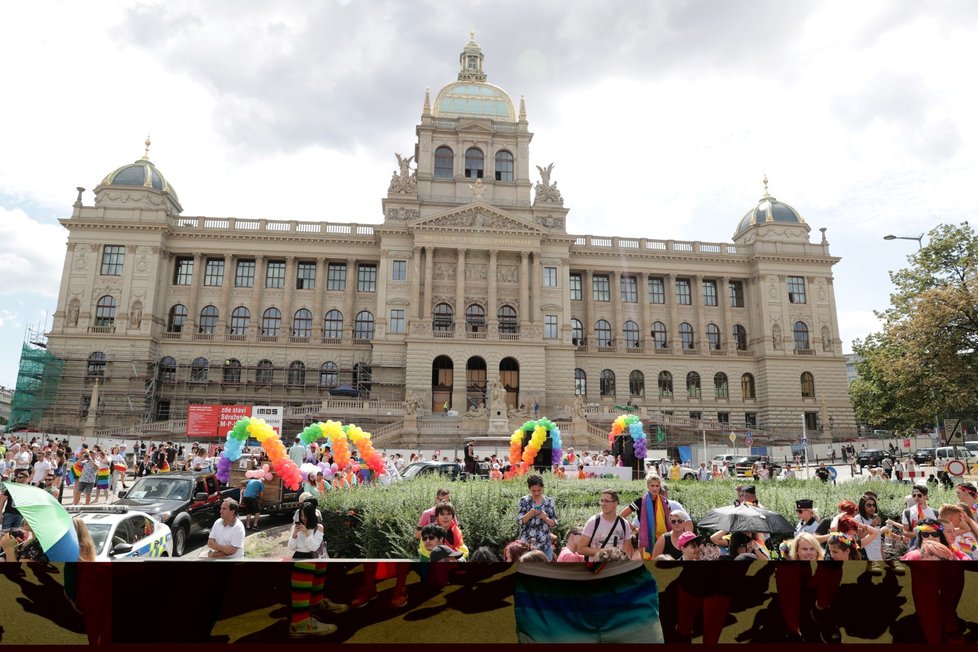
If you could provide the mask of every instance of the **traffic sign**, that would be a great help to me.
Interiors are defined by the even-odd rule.
[[[831,466],[828,466],[827,469],[829,473],[831,481],[832,480],[836,480],[838,473],[835,467]]]
[[[945,445],[964,444],[964,439],[961,427],[961,419],[945,419],[944,425],[946,441]]]
[[[753,440],[750,434],[751,433],[748,433],[745,439],[745,445],[749,447],[752,446]]]
[[[801,442],[803,445],[807,445],[808,442],[807,435],[803,435]]]
[[[967,469],[966,463],[960,460],[951,460],[946,465],[946,470],[950,475],[963,476]]]
[[[732,442],[730,443],[735,443],[736,441],[736,434],[734,433],[730,433],[729,436],[729,440]]]

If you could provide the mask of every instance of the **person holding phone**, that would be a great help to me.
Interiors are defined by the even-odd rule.
[[[557,523],[554,499],[543,495],[544,485],[541,475],[533,474],[527,480],[529,494],[520,498],[517,518],[520,526],[520,532],[519,539],[526,541],[546,555],[548,561],[552,561],[554,548],[550,534],[552,529],[556,529]]]

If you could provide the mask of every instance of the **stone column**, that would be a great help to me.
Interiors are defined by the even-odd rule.
[[[464,338],[465,324],[465,272],[466,248],[458,248],[457,253],[456,276],[456,291],[454,317],[455,323],[455,332]],[[461,411],[464,412],[464,380],[463,383],[463,407]]]
[[[326,279],[326,268],[325,259],[317,257],[316,264],[316,278],[314,291],[313,308],[313,337],[322,339],[324,321],[323,302],[325,289],[327,284]]]
[[[520,322],[526,323],[528,315],[531,312],[529,304],[529,255],[526,251],[520,253],[520,260],[521,264],[520,271]]]
[[[611,296],[613,304],[614,322],[612,326],[612,342],[614,346],[624,345],[623,330],[623,311],[621,295],[621,283],[622,273],[619,271],[611,271],[609,280]]]
[[[292,298],[295,292],[296,262],[296,256],[287,256],[286,261],[284,284],[282,326],[282,331],[285,337],[290,337],[294,334],[293,327],[293,319]]]
[[[433,275],[434,253],[434,247],[425,246],[425,267],[424,290],[424,298],[421,306],[420,317],[427,318],[431,316],[433,293]]]
[[[389,314],[386,303],[387,286],[390,273],[390,251],[386,249],[381,249],[377,269],[377,279],[375,295],[377,299],[376,303],[375,330],[375,337],[386,334],[388,330]]]
[[[413,247],[413,256],[411,266],[411,318],[419,318],[421,314],[421,301],[420,297],[421,277],[421,247],[417,245]]]
[[[192,334],[197,333],[199,322],[199,296],[204,274],[204,265],[206,258],[202,253],[195,253],[193,259],[193,272],[192,281],[188,305],[188,317],[189,327],[187,330]]]
[[[638,296],[638,303],[640,307],[640,318],[639,322],[640,334],[640,347],[645,347],[646,343],[650,341],[650,317],[651,307],[649,303],[648,290],[648,275],[644,272],[636,275],[636,280]]]
[[[130,324],[131,316],[130,314],[133,304],[137,299],[132,296],[132,281],[134,267],[135,269],[137,245],[127,245],[125,248],[125,257],[120,298],[118,309],[119,313],[125,312],[126,316],[126,324],[125,329],[128,330],[132,328]],[[150,307],[145,305],[145,296],[139,301],[144,304],[142,317],[147,323],[151,322],[151,311]]]
[[[721,341],[721,346],[726,346],[726,352],[729,354],[736,350],[736,342],[734,338],[732,329],[734,325],[731,310],[729,291],[730,278],[725,276],[720,279],[721,286],[718,290],[718,300],[723,309],[723,319]]]
[[[572,309],[572,302],[570,298],[570,270],[569,259],[565,258],[561,260],[559,273],[562,292],[562,299],[563,313],[561,323],[561,341],[565,344],[571,344],[571,319],[573,318]]]
[[[218,332],[223,334],[226,337],[229,332],[229,326],[231,314],[230,295],[230,290],[234,280],[234,273],[233,268],[234,257],[230,254],[224,254],[224,275],[222,280],[222,284],[220,300],[220,315],[218,323]]]
[[[255,341],[256,337],[261,334],[262,307],[261,298],[262,290],[264,283],[264,273],[265,259],[263,255],[256,255],[255,260],[255,271],[250,308],[251,312],[252,326],[249,330],[252,334],[251,341]]]
[[[532,309],[529,322],[536,323],[542,322],[541,307],[541,297],[543,290],[543,271],[542,258],[540,252],[533,253],[534,259],[534,265],[532,295]]]
[[[593,271],[587,268],[584,273],[582,293],[583,292],[585,301],[584,334],[586,341],[589,346],[593,345],[594,333],[594,307],[593,284]]]
[[[344,298],[344,343],[348,343],[352,342],[355,323],[355,318],[354,311],[355,305],[354,301],[357,291],[357,268],[356,270],[357,259],[353,258],[348,258],[346,262],[347,271],[346,282],[346,292]]]
[[[691,299],[696,307],[697,317],[697,324],[694,325],[694,345],[704,352],[709,352],[710,344],[705,331],[707,323],[705,312],[703,285],[704,280],[702,276],[698,275],[692,279],[692,286],[691,291],[693,295]]]
[[[498,309],[497,302],[497,274],[498,250],[490,250],[489,268],[487,273],[488,283],[487,327],[490,333],[497,333],[497,313]]]
[[[669,273],[665,275],[664,284],[665,297],[670,307],[670,322],[667,326],[667,346],[671,347],[674,351],[681,346],[681,342],[678,329],[679,325],[678,309],[676,293],[676,274]]]

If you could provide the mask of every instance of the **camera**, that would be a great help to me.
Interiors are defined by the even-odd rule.
[[[15,538],[19,542],[23,542],[28,537],[25,531],[21,529],[11,529],[8,533],[11,537]]]

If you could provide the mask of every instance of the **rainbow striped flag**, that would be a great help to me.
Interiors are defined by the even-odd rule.
[[[126,464],[118,462],[114,464],[113,469],[116,473],[117,472],[124,474],[126,473],[128,468]]]
[[[108,489],[110,485],[111,467],[103,467],[98,469],[96,476],[96,489]]]
[[[159,473],[163,473],[170,472],[170,468],[168,460],[164,459],[162,463],[162,465],[158,466],[158,471]]]
[[[66,470],[64,478],[64,482],[65,486],[71,486],[81,477],[83,470],[83,466],[80,461],[74,460],[73,463]]]

